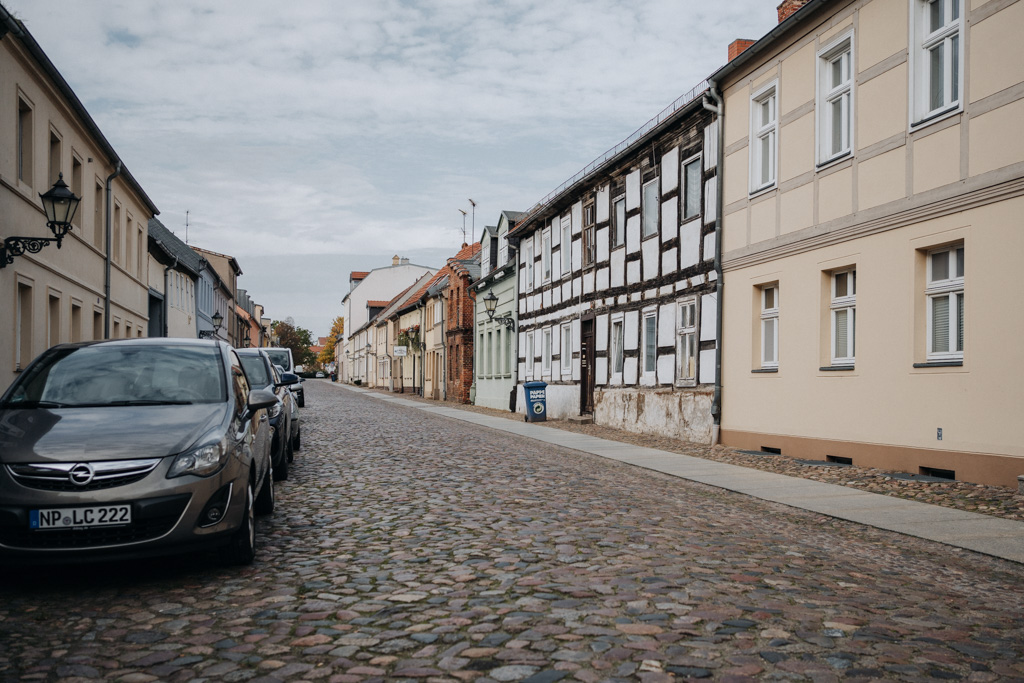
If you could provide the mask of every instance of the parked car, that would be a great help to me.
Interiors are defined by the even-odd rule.
[[[318,378],[325,378],[325,374],[321,371],[317,371],[315,377]]]
[[[236,350],[251,386],[273,392],[278,398],[278,404],[269,409],[270,422],[273,432],[271,455],[275,482],[288,479],[289,464],[293,459],[293,442],[299,426],[292,418],[297,413],[294,397],[289,388],[298,378],[292,373],[278,374],[268,355],[262,348],[240,348]]]
[[[275,504],[270,450],[272,434],[267,410],[280,402],[272,392],[251,388],[236,352],[222,341],[142,338],[56,345],[42,354],[27,367],[0,398],[0,562],[59,562],[177,554],[220,545],[225,560],[241,565],[253,562],[256,547],[254,515],[272,513]]]
[[[294,452],[301,449],[301,421],[300,414],[297,403],[293,396],[291,403],[293,432],[291,449],[289,452],[289,464],[294,460]],[[280,381],[285,382],[281,377],[286,373],[281,366],[275,364],[273,367],[278,376]],[[285,389],[290,391],[290,385]]]
[[[274,364],[279,365],[288,373],[297,373],[298,371],[293,362],[292,352],[290,348],[280,347],[263,348],[268,354]],[[298,380],[291,388],[299,407],[304,407],[304,392],[301,383],[303,379],[299,378]]]

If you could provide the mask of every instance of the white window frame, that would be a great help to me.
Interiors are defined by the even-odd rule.
[[[550,282],[552,271],[552,261],[551,232],[550,228],[545,228],[542,232],[542,281],[545,283]]]
[[[911,0],[910,39],[910,124],[911,128],[934,122],[944,115],[961,110],[963,105],[965,34],[964,5],[963,0]],[[934,106],[931,100],[932,66],[931,52],[936,49],[943,49],[942,101]],[[938,7],[942,15],[943,24],[937,30],[931,31],[932,7]],[[951,54],[955,43],[957,55]]]
[[[534,236],[530,235],[526,242],[523,255],[525,267],[525,291],[529,292],[533,290],[534,282]]]
[[[770,283],[760,286],[761,311],[760,316],[760,345],[761,365],[762,369],[777,369],[779,365],[779,283]],[[772,341],[772,354],[768,355],[767,341],[770,333]],[[772,292],[771,298],[768,293]]]
[[[657,367],[657,339],[658,331],[657,310],[656,306],[642,310],[640,321],[640,371],[641,383],[646,385],[656,383]],[[649,337],[653,335],[653,350],[649,353],[648,346]],[[648,329],[648,320],[653,320],[652,330]]]
[[[531,331],[526,334],[525,376],[532,379],[535,368],[534,333],[535,332]]]
[[[657,235],[659,231],[660,213],[660,178],[656,177],[642,185],[641,200],[641,240]],[[653,190],[653,194],[649,194],[649,190]],[[653,202],[653,206],[648,205]]]
[[[497,267],[504,266],[508,260],[508,247],[507,236],[503,234],[504,235],[499,236],[498,263],[494,265]]]
[[[928,251],[926,255],[926,290],[927,360],[935,362],[950,361],[962,361],[964,356],[964,340],[961,335],[960,325],[965,325],[965,280],[962,259],[958,257],[958,252],[964,253],[965,245],[962,243]],[[934,349],[934,310],[937,302],[946,299],[948,326],[946,349]],[[936,280],[933,271],[933,258],[942,254],[947,254],[947,277]]]
[[[623,385],[624,355],[624,334],[625,330],[624,313],[613,314],[610,320],[609,331],[610,336],[609,343],[609,362],[610,384],[617,385]],[[615,332],[618,326],[618,333]]]
[[[490,255],[490,237],[485,241],[481,239],[481,277],[488,274],[491,270]]]
[[[831,278],[831,292],[830,309],[831,331],[831,365],[838,367],[855,365],[856,335],[856,268],[833,271]],[[846,318],[846,326],[847,334],[846,345],[848,353],[844,356],[837,355],[839,339],[837,335],[837,318],[845,313]],[[838,284],[841,276],[846,276],[846,295],[838,295]]]
[[[542,376],[546,376],[550,377],[552,365],[552,328],[548,327],[542,330]]]
[[[561,237],[560,248],[562,263],[562,277],[570,276],[572,270],[571,253],[572,234],[571,229],[571,215],[567,214],[561,217],[560,222]]]
[[[750,152],[750,193],[753,194],[775,186],[777,177],[778,135],[778,80],[773,80],[756,91],[751,97],[749,146]],[[758,123],[760,110],[766,102],[771,112],[771,119],[765,123]]]
[[[818,158],[818,164],[823,165],[847,156],[853,151],[853,125],[854,99],[853,76],[855,72],[853,30],[842,35],[818,52],[817,67],[817,103],[816,110]],[[839,148],[834,149],[835,122],[834,113],[838,104],[840,117]],[[832,81],[833,67],[838,61],[841,73],[845,70],[846,78],[837,84]]]
[[[612,200],[610,217],[611,219],[611,238],[612,240],[611,249],[617,249],[625,246],[626,240],[626,197],[624,193],[619,195]],[[617,207],[621,204],[621,221],[619,220]]]
[[[701,154],[698,153],[683,161],[680,168],[681,196],[680,202],[683,222],[695,219],[701,215],[703,184],[703,168],[701,162]],[[691,212],[691,207],[689,203],[691,186],[690,180],[687,175],[687,169],[694,165],[697,170],[697,177],[695,185],[696,195],[696,208]]]
[[[698,365],[699,349],[698,332],[699,310],[699,297],[692,296],[677,301],[676,310],[676,386],[696,386],[698,379]]]
[[[572,344],[572,323],[563,323],[560,327],[560,375],[565,376],[572,374],[572,357],[573,353]]]

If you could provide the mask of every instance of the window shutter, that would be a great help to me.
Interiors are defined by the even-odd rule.
[[[834,352],[835,358],[845,358],[849,357],[848,340],[848,310],[838,310],[834,312],[835,320],[835,348]]]
[[[948,295],[932,297],[932,352],[949,352],[949,334],[950,330],[949,307],[949,299]]]

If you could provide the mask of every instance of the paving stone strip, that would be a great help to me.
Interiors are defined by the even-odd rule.
[[[1024,680],[1024,566],[772,503],[401,406],[309,380],[301,450],[278,492],[278,511],[257,523],[261,548],[252,568],[224,568],[207,556],[45,570],[3,569],[0,582],[0,681],[446,681],[618,681],[723,680]]]

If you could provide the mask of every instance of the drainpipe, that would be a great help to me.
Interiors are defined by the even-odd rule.
[[[421,323],[420,326],[420,341],[419,343],[421,352],[420,375],[420,388],[419,395],[426,399],[425,388],[425,383],[426,345],[425,340],[426,336],[425,317],[425,301],[421,299],[417,306],[420,310]]]
[[[518,348],[519,326],[518,314],[519,310],[518,287],[518,240],[513,244],[512,240],[508,238],[506,233],[507,250],[514,252],[514,256],[509,255],[503,267],[508,266],[510,260],[512,264],[512,307],[509,315],[514,314],[515,328],[511,331],[514,335],[514,342],[513,346],[514,354],[511,365],[512,369],[510,396],[510,412],[516,412],[516,407],[518,391]],[[514,227],[510,225],[509,232]]]
[[[110,339],[110,307],[111,303],[110,296],[111,283],[112,241],[112,225],[111,221],[112,205],[112,181],[120,175],[122,170],[122,162],[117,160],[115,171],[106,179],[105,188],[106,209],[105,224],[106,255],[105,260],[105,278],[104,291],[105,295],[104,308],[104,339]]]
[[[724,102],[714,80],[709,83],[709,93],[714,102],[710,103],[706,97],[703,101],[703,108],[716,114],[717,137],[716,182],[716,210],[715,233],[716,241],[714,263],[716,278],[716,302],[717,306],[716,325],[715,383],[711,412],[713,418],[711,446],[719,444],[722,412],[722,358],[723,338],[724,282],[722,264],[722,238],[724,202],[723,198],[724,140]]]

